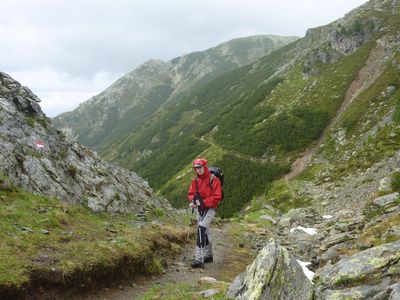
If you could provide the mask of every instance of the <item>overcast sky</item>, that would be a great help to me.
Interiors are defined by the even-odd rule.
[[[304,36],[307,29],[323,25],[342,17],[349,11],[366,2],[366,0],[166,0],[0,0],[1,15],[0,22],[0,71],[8,73],[22,84],[28,87],[42,99],[41,107],[48,116],[53,117],[62,112],[73,110],[80,103],[101,92],[123,75],[133,70],[148,59],[160,59],[167,60],[195,51],[201,51],[233,38],[262,34],[269,34],[295,36]]]

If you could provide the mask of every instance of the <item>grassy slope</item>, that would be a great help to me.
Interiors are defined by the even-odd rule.
[[[248,66],[229,73],[221,77],[219,81],[212,82],[175,103],[169,103],[164,111],[143,125],[141,132],[132,135],[123,142],[118,150],[118,162],[122,165],[141,170],[141,176],[151,180],[151,184],[157,188],[164,186],[161,190],[175,204],[185,197],[186,190],[181,186],[183,181],[179,180],[174,185],[179,186],[179,190],[174,189],[168,182],[178,173],[189,165],[194,156],[204,151],[211,152],[219,146],[213,147],[213,140],[203,139],[202,135],[210,131],[220,120],[224,114],[228,113],[237,102],[243,100],[244,95],[251,94],[253,89],[263,80],[272,74],[281,57],[285,55],[286,51],[277,51],[267,59],[261,68],[263,73],[256,73],[249,72],[253,66]],[[225,187],[226,194],[238,198],[231,203],[238,203],[240,207],[251,198],[256,190],[264,189],[268,180],[260,180],[260,172],[267,172],[262,170],[273,166],[272,174],[281,174],[285,166],[266,164],[252,164],[248,158],[236,158],[228,151],[224,151],[220,161],[212,160],[213,154],[207,156],[212,163],[229,170],[229,160],[236,159],[242,168],[235,169],[235,173],[243,173],[241,177],[230,176],[230,184]],[[150,155],[137,162],[135,155],[126,154],[145,150],[152,151]],[[246,195],[241,195],[234,187],[246,190]],[[239,171],[248,169],[251,173]],[[264,98],[258,97],[258,102]],[[234,212],[230,211],[230,215]]]
[[[294,180],[288,182],[278,181],[274,183],[270,192],[266,195],[265,200],[283,211],[287,211],[291,208],[301,206],[312,203],[312,199],[301,196],[299,192],[308,181],[320,184],[326,179],[330,181],[336,181],[362,172],[383,159],[393,156],[400,148],[400,64],[400,55],[398,51],[394,51],[391,56],[387,53],[389,59],[386,64],[386,69],[372,85],[354,99],[352,103],[329,133],[316,155],[326,162],[318,164],[312,164]],[[380,17],[387,24],[384,31],[379,32],[380,35],[391,34],[400,28],[400,19],[389,16],[384,12],[375,12],[375,15]],[[353,54],[352,59],[362,61],[374,43],[369,43]],[[337,141],[338,132],[343,132],[344,141],[341,146]],[[388,88],[393,90],[388,93]],[[338,73],[339,69],[333,71]],[[343,65],[346,69],[348,66]],[[400,14],[400,10],[396,13]]]
[[[152,132],[145,130],[147,137],[163,134],[162,130],[166,128],[170,131],[164,131],[164,141],[169,143],[160,149],[149,147],[153,154],[135,164],[143,176],[149,179],[176,207],[184,201],[186,190],[185,185],[190,180],[181,171],[186,169],[193,157],[192,153],[202,154],[209,158],[213,165],[221,166],[227,176],[225,191],[228,217],[238,210],[255,195],[266,193],[272,180],[288,170],[287,157],[294,157],[320,134],[343,100],[346,90],[365,61],[373,44],[369,43],[353,54],[333,64],[328,65],[320,64],[318,68],[318,75],[303,79],[301,64],[292,68],[285,78],[272,78],[266,83],[262,81],[273,73],[276,65],[294,45],[288,46],[284,49],[264,58],[263,64],[254,67],[257,71],[249,72],[252,67],[246,67],[228,74],[217,83],[210,84],[179,104],[179,110],[173,109],[165,112],[167,117],[155,121],[148,128],[160,127]],[[259,163],[252,161],[252,156],[259,156],[269,150],[280,158],[281,163]],[[195,136],[184,138],[184,132]],[[189,99],[199,99],[196,105]],[[132,141],[141,142],[137,135]],[[210,132],[217,124],[219,129]],[[167,125],[167,120],[176,120],[172,122]],[[186,158],[181,155],[180,151],[186,154]],[[183,137],[179,137],[179,132],[183,132]],[[186,145],[191,141],[191,149]],[[192,110],[193,114],[184,114]],[[214,155],[214,150],[220,154]],[[172,167],[162,168],[167,165]]]
[[[0,295],[12,295],[31,285],[42,284],[51,286],[66,287],[74,283],[85,283],[89,285],[97,280],[114,280],[129,274],[142,273],[156,273],[161,271],[161,263],[160,248],[164,255],[180,249],[177,243],[184,241],[185,232],[181,227],[175,226],[173,221],[163,216],[163,212],[157,211],[152,212],[147,216],[149,220],[156,219],[164,221],[170,225],[142,225],[131,215],[114,216],[107,213],[95,214],[82,207],[64,204],[55,199],[50,199],[33,195],[16,189],[0,191],[0,266]]]

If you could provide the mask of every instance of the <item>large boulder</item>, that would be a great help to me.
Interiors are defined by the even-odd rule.
[[[271,240],[259,253],[257,257],[252,264],[247,267],[246,271],[239,275],[230,286],[226,295],[229,298],[252,300],[259,299],[268,299],[303,300],[312,299],[312,285],[310,281],[305,275],[300,265],[288,251],[282,247],[274,240]]]

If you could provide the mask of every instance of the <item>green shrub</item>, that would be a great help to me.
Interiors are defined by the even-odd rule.
[[[395,112],[394,115],[393,119],[396,123],[400,123],[400,98],[399,96],[396,102]]]
[[[76,166],[70,164],[69,166],[68,164],[68,173],[73,177],[75,177],[77,173],[77,169]]]
[[[363,214],[365,217],[365,218],[369,220],[374,219],[374,218],[383,214],[385,210],[381,207],[380,206],[373,203],[370,203],[366,205],[363,210]]]
[[[26,122],[30,127],[34,127],[36,122],[35,118],[31,117],[26,117]]]
[[[400,172],[396,172],[392,174],[392,179],[391,184],[392,190],[396,192],[400,192]]]

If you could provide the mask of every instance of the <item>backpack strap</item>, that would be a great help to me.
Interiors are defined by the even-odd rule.
[[[211,173],[210,180],[210,187],[212,191],[212,186],[213,180],[215,175]]]

